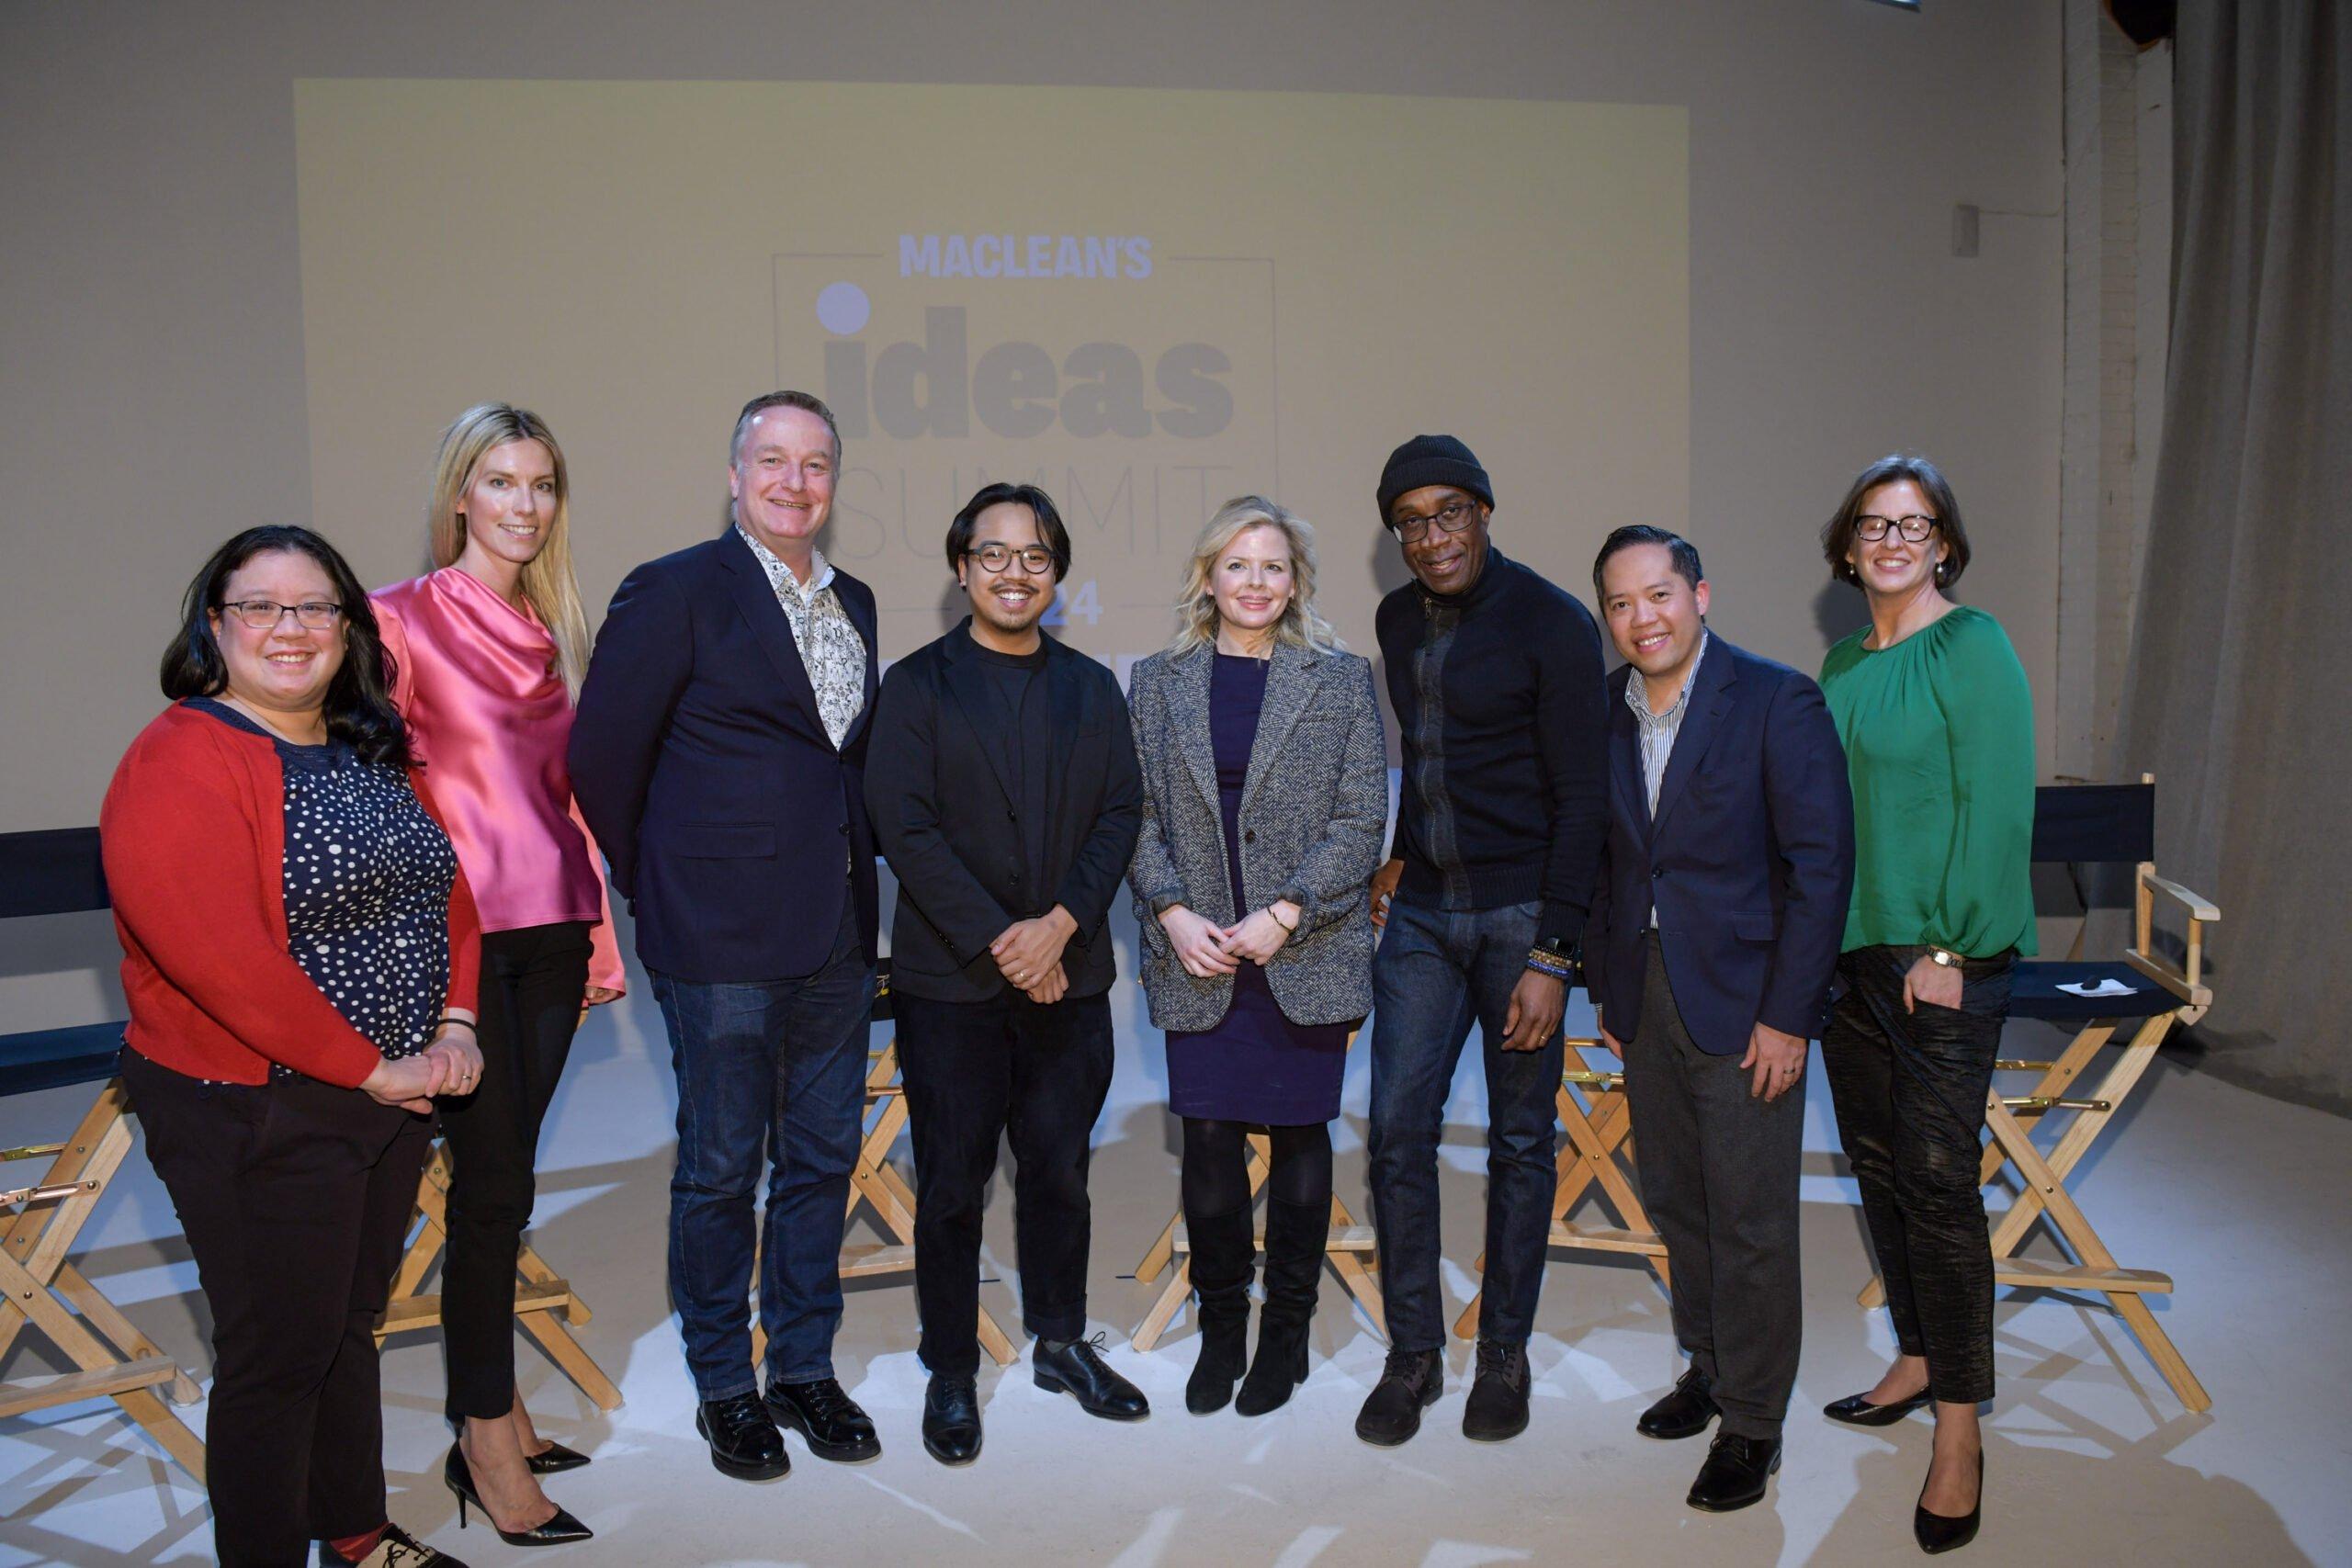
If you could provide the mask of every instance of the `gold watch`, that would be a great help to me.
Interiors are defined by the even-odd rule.
[[[1930,960],[1938,965],[1957,970],[1962,967],[1964,961],[1962,956],[1951,951],[1930,945],[1928,954]]]

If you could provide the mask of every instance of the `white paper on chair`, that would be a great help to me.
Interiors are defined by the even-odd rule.
[[[2137,988],[2121,983],[2111,977],[2102,977],[2097,984],[2060,983],[2058,989],[2082,998],[2098,998],[2133,994]]]

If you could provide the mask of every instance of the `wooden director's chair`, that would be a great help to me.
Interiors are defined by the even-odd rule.
[[[1665,1245],[1655,1231],[1633,1185],[1630,1111],[1622,1071],[1614,1066],[1597,1071],[1584,1066],[1583,1051],[1604,1049],[1597,1037],[1567,1037],[1569,1061],[1555,1100],[1558,1120],[1567,1137],[1555,1153],[1556,1179],[1548,1244],[1551,1247],[1628,1254],[1643,1258],[1664,1287],[1670,1283]],[[1589,1198],[1613,1211],[1616,1224],[1589,1224],[1571,1217]],[[1453,1327],[1457,1337],[1476,1338],[1482,1292],[1473,1297]],[[1483,1269],[1483,1252],[1475,1266]]]
[[[907,1124],[908,1113],[900,1075],[896,1038],[870,1053],[860,1151],[852,1173],[846,1219],[854,1223],[863,1203],[884,1241],[844,1243],[839,1269],[844,1280],[912,1271],[914,1265],[915,1194],[904,1177],[889,1162],[890,1151]],[[1017,1357],[1012,1340],[984,1305],[978,1311],[977,1330],[979,1342],[1001,1367],[1012,1364]],[[870,1024],[887,1024],[892,1018],[888,960],[879,963]],[[766,1337],[755,1312],[752,1322],[752,1358],[755,1365],[764,1358]],[[753,1274],[755,1291],[760,1270],[755,1248]]]
[[[2098,1292],[2132,1329],[2154,1363],[2189,1411],[2209,1410],[2210,1397],[2143,1298],[2174,1289],[2169,1275],[2120,1266],[2064,1183],[2138,1086],[2174,1021],[2193,1022],[2211,1005],[2212,992],[2201,980],[2203,926],[2221,918],[2211,902],[2157,874],[2154,864],[2154,780],[2145,774],[2138,784],[2042,786],[2037,792],[2032,855],[2036,863],[2064,863],[2080,892],[2085,865],[2130,865],[2132,878],[2133,938],[2118,961],[2085,961],[2080,932],[2067,959],[2016,964],[2010,1017],[2044,1020],[2076,1031],[2055,1060],[1998,1059],[1997,1073],[2036,1075],[2024,1094],[2003,1094],[1997,1083],[1986,1100],[1988,1137],[1979,1179],[1993,1185],[2007,1166],[2015,1168],[2014,1199],[1991,1220],[1996,1283],[2023,1289]],[[2186,911],[2185,958],[2175,965],[2153,948],[2154,899],[2159,893]],[[2018,1256],[2038,1222],[2045,1222],[2073,1261],[2048,1261]],[[2129,1026],[2130,1037],[2089,1096],[2068,1094],[2118,1032]],[[2059,987],[2103,983],[2132,987],[2127,994],[2086,998]],[[1883,1303],[1883,1282],[1874,1278],[1859,1297],[1867,1308]],[[2086,924],[2094,895],[2085,892]]]
[[[0,1359],[28,1325],[82,1370],[60,1375],[0,1382],[0,1417],[108,1396],[200,1484],[206,1478],[205,1447],[164,1401],[187,1406],[202,1397],[192,1378],[143,1335],[68,1258],[74,1244],[130,1149],[128,1099],[116,1074],[124,1026],[115,1022],[0,1035],[0,1097],[95,1081],[102,1087],[78,1124],[62,1141],[0,1150],[0,1162],[49,1160],[38,1181],[22,1186],[0,1166]],[[109,906],[95,828],[0,835],[0,919],[102,910]]]
[[[623,1403],[619,1390],[571,1332],[592,1321],[592,1311],[569,1280],[548,1266],[527,1242],[518,1247],[514,1323],[602,1411],[611,1412]],[[436,1326],[441,1323],[441,1294],[423,1291],[424,1280],[447,1246],[446,1201],[451,1177],[447,1142],[436,1137],[420,1184],[415,1227],[395,1276],[388,1305],[374,1332],[379,1344],[391,1335]]]
[[[1385,1339],[1385,1305],[1377,1280],[1374,1228],[1358,1223],[1340,1198],[1333,1196],[1325,1259],[1365,1314],[1376,1333]],[[1174,1264],[1171,1274],[1131,1337],[1132,1348],[1142,1352],[1154,1348],[1191,1292],[1189,1240],[1180,1207],[1136,1267],[1135,1279],[1148,1282]],[[1250,1202],[1254,1206],[1272,1173],[1271,1137],[1264,1133],[1251,1133],[1247,1134],[1245,1158]],[[1265,1237],[1261,1227],[1255,1239],[1261,1250]]]

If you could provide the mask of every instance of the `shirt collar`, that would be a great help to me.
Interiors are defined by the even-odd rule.
[[[815,547],[811,547],[812,571],[809,581],[804,585],[787,565],[738,521],[735,530],[749,547],[773,584],[789,584],[797,597],[808,602],[831,586],[834,573],[832,566]]]
[[[1625,695],[1627,703],[1638,718],[1647,723],[1661,725],[1676,720],[1687,707],[1698,674],[1706,654],[1712,636],[1702,625],[1702,639],[1691,667],[1673,705],[1663,714],[1653,713],[1647,702],[1645,679],[1639,668],[1630,668]]]

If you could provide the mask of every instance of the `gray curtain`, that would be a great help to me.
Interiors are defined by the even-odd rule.
[[[2352,607],[2346,603],[2352,518],[2352,10],[2338,0],[2191,0],[2181,6],[2175,86],[2175,276],[2166,396],[2149,544],[2113,777],[2157,775],[2159,870],[2216,899],[2224,919],[2210,938],[2215,1006],[2195,1032],[2207,1068],[2252,1088],[2352,1112]]]

